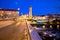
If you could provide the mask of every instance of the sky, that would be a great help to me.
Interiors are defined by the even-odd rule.
[[[28,14],[29,12],[29,7],[32,6],[32,11],[33,15],[43,15],[52,14],[59,13],[60,15],[60,0],[0,0],[0,8],[7,9],[13,9],[18,10],[18,8],[20,8],[19,13],[20,11],[20,15],[23,14]]]

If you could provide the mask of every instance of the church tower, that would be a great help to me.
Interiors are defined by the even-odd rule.
[[[29,9],[29,18],[32,18],[32,6],[30,6]]]

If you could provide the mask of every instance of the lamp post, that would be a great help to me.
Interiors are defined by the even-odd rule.
[[[18,8],[18,16],[19,14],[20,8]]]

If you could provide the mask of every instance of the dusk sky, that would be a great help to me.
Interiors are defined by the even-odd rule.
[[[29,10],[29,6],[31,5],[33,10],[32,9],[33,15],[45,15],[49,13],[52,14],[59,13],[60,15],[59,11],[60,13],[60,0],[0,0],[0,8],[11,9],[16,9],[16,11],[19,7],[20,9],[20,13],[27,14],[28,14]]]

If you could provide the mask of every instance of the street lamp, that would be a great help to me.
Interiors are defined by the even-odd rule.
[[[20,8],[17,9],[20,10]]]
[[[19,14],[20,8],[18,8],[18,16]]]

